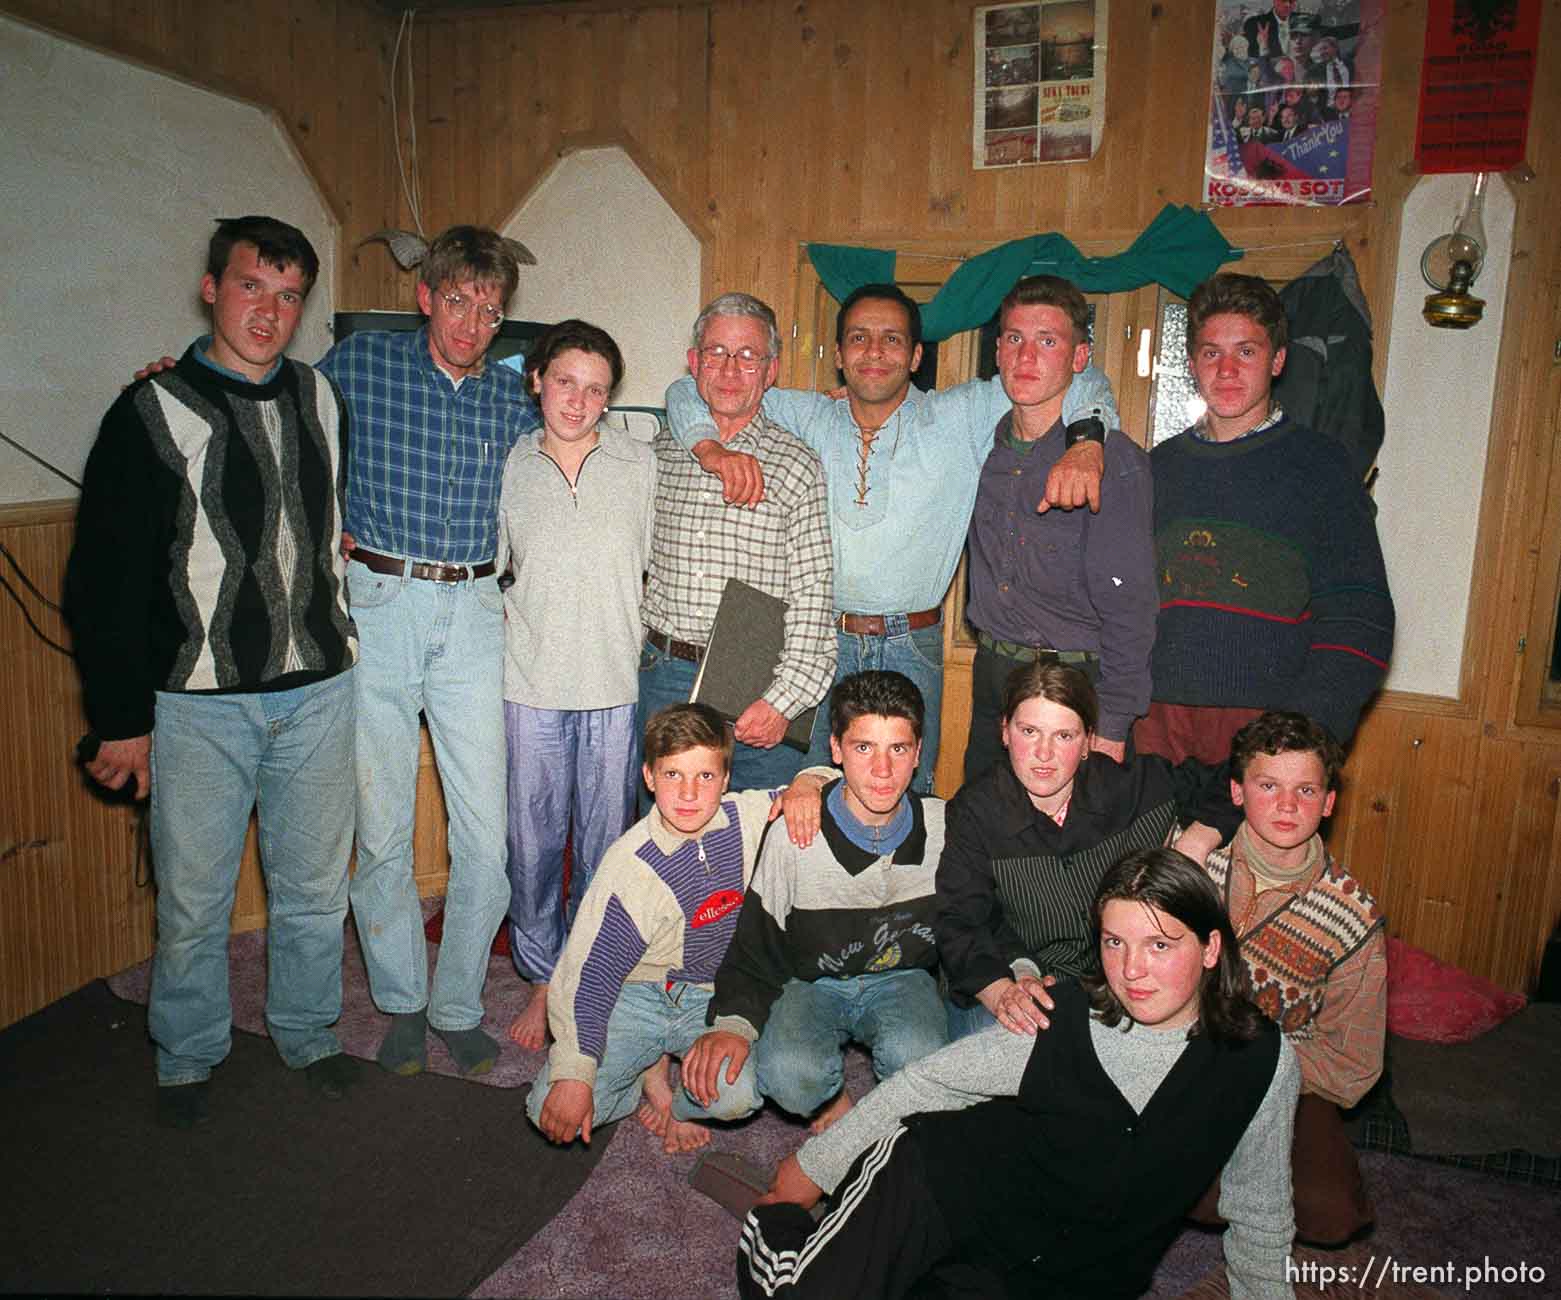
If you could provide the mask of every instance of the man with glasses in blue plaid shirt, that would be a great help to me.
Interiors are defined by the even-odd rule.
[[[354,540],[347,585],[362,648],[357,683],[357,864],[350,895],[376,1004],[393,1019],[377,1055],[382,1066],[398,1074],[415,1074],[426,1066],[426,1028],[433,1027],[464,1074],[485,1073],[497,1059],[499,1044],[480,1029],[489,946],[507,910],[505,750],[502,702],[503,607],[495,567],[499,491],[508,451],[538,423],[517,371],[484,362],[519,277],[516,256],[492,230],[457,225],[437,238],[421,266],[416,299],[428,322],[417,333],[357,333],[334,347],[318,366],[342,391],[350,416],[346,528]],[[412,856],[421,710],[429,725],[449,816],[450,870],[441,949],[431,991]]]

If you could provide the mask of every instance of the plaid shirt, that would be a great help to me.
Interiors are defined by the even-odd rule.
[[[521,376],[509,368],[489,365],[466,377],[458,388],[431,360],[426,325],[416,332],[367,332],[355,334],[333,347],[318,365],[339,387],[349,411],[346,530],[366,549],[428,561],[475,565],[492,559],[496,553],[498,506],[504,464],[517,439],[539,425],[534,406],[525,396]]]
[[[821,464],[811,451],[761,412],[725,446],[757,457],[765,479],[765,500],[755,509],[725,505],[719,478],[706,474],[663,426],[654,443],[658,466],[653,537],[642,617],[647,627],[674,638],[703,646],[707,642],[727,578],[734,577],[788,602],[783,653],[765,700],[789,719],[823,699],[833,682],[836,654],[833,615],[832,555],[826,492]]]

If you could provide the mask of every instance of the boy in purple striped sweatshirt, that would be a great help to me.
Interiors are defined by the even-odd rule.
[[[549,987],[548,1017],[554,1043],[527,1102],[528,1117],[553,1142],[590,1141],[592,1129],[637,1111],[640,1122],[663,1139],[666,1152],[688,1151],[709,1143],[709,1132],[698,1119],[736,1120],[762,1105],[751,1063],[705,1107],[669,1085],[668,1056],[681,1056],[703,1032],[715,975],[731,938],[766,826],[778,809],[775,791],[727,792],[733,743],[730,727],[707,705],[687,704],[662,709],[646,724],[643,775],[656,803],[650,812],[607,850],[583,899]]]

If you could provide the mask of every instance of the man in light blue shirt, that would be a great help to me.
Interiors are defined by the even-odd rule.
[[[940,733],[943,643],[941,607],[964,546],[982,466],[992,448],[994,427],[1012,405],[998,378],[927,393],[912,386],[910,377],[922,359],[919,306],[894,284],[859,288],[844,301],[837,322],[836,364],[845,379],[846,397],[770,387],[763,398],[764,413],[796,434],[823,462],[829,497],[838,657],[835,680],[872,668],[904,673],[920,688],[927,705],[921,756],[913,786],[918,793],[931,793]],[[764,490],[753,458],[727,452],[715,438],[715,425],[690,378],[671,385],[666,397],[671,432],[708,471],[721,476],[728,502],[756,503]],[[1099,443],[1083,441],[1054,468],[1039,510],[1097,504],[1103,458]],[[1062,417],[1066,423],[1097,417],[1106,429],[1117,425],[1115,405],[1105,377],[1092,367],[1073,378]],[[828,726],[821,710],[807,762],[828,763]]]

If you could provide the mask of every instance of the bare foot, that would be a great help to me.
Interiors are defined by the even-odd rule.
[[[511,1023],[508,1033],[510,1040],[525,1050],[538,1051],[545,1047],[547,1035],[547,1009],[546,1002],[548,987],[546,983],[533,984],[530,999],[525,1010]]]
[[[674,1095],[670,1079],[670,1059],[665,1054],[642,1075],[643,1101],[635,1116],[647,1130],[663,1139],[663,1151],[669,1154],[691,1151],[704,1147],[710,1142],[710,1133],[702,1124],[673,1118],[671,1110]]]
[[[674,1119],[670,1117],[663,1143],[663,1151],[669,1154],[692,1151],[708,1145],[711,1139],[710,1131],[700,1123]]]
[[[671,1121],[671,1104],[673,1095],[670,1082],[669,1057],[664,1053],[658,1061],[646,1070],[641,1078],[644,1099],[635,1116],[643,1127],[656,1136],[665,1138]]]
[[[852,1109],[854,1103],[848,1091],[843,1086],[839,1093],[819,1111],[809,1125],[809,1131],[814,1135],[820,1135]]]

